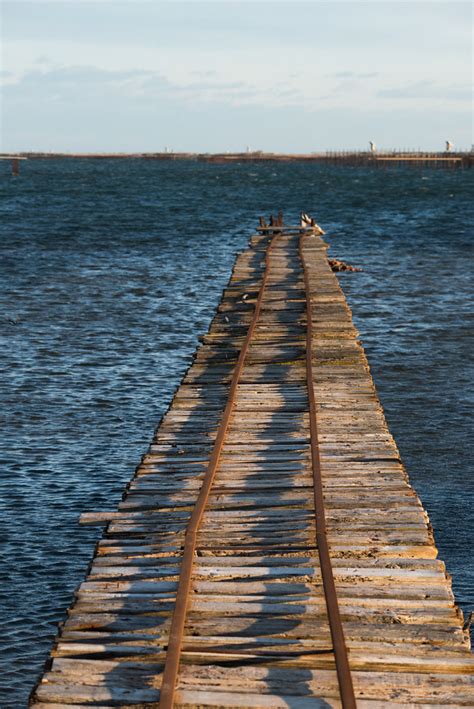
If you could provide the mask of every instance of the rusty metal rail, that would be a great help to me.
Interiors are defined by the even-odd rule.
[[[198,530],[202,519],[216,473],[235,401],[237,389],[247,353],[260,315],[261,307],[269,272],[270,253],[277,235],[271,237],[266,253],[264,273],[255,308],[254,314],[241,350],[232,378],[228,398],[201,488],[186,531],[183,554],[175,606],[171,624],[160,697],[160,709],[172,709],[180,660],[183,636],[190,591],[193,565]]]
[[[347,652],[332,568],[327,537],[324,498],[322,480],[315,391],[313,370],[312,349],[313,328],[311,302],[311,292],[308,271],[304,256],[303,241],[306,233],[302,233],[299,240],[299,253],[304,275],[307,323],[306,334],[306,367],[309,408],[311,452],[316,520],[316,537],[325,597],[328,618],[332,640],[340,693],[343,709],[355,709],[356,705]]]
[[[235,401],[237,389],[246,358],[259,317],[270,270],[270,255],[276,239],[285,233],[281,223],[270,238],[265,257],[265,268],[252,320],[242,347],[233,373],[227,401],[200,491],[186,531],[175,606],[171,623],[160,697],[160,709],[173,709],[186,617],[192,580],[193,564],[196,547],[197,535],[215,477]],[[299,242],[299,254],[304,276],[307,320],[306,337],[306,369],[310,420],[311,452],[316,520],[316,534],[328,619],[331,633],[340,693],[343,709],[355,709],[356,705],[347,652],[338,604],[327,539],[316,411],[316,402],[313,378],[312,355],[312,318],[308,272],[304,258],[303,239],[313,229],[302,227]]]

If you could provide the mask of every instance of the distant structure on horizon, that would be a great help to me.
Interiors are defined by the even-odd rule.
[[[451,140],[446,140],[445,143],[445,152],[452,152],[454,148],[454,144]],[[377,151],[377,147],[375,142],[371,140],[369,142],[370,148],[370,152],[374,155]]]

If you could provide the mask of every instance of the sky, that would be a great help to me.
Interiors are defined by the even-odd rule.
[[[472,147],[472,8],[470,2],[395,1],[261,2],[127,0],[0,0],[1,38],[0,91],[1,106],[0,145],[1,152],[26,150],[123,152],[168,150],[210,152],[253,150],[288,152],[365,149],[372,139],[379,149],[403,148],[441,150],[449,139],[459,150]]]

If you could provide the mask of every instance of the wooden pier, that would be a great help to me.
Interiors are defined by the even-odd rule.
[[[52,651],[50,661],[30,700],[35,709],[70,707],[159,707],[348,708],[474,706],[474,664],[460,611],[455,605],[450,582],[436,549],[426,513],[410,484],[384,417],[345,297],[328,263],[325,244],[315,228],[260,229],[237,259],[213,322],[116,511],[84,513],[84,523],[108,523],[85,580],[80,586]]]

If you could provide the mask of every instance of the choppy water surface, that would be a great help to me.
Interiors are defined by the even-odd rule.
[[[465,611],[474,607],[474,571],[470,564],[474,496],[469,463],[470,353],[469,330],[472,307],[471,269],[472,217],[469,213],[474,171],[424,170],[376,170],[297,164],[217,165],[136,161],[51,161],[24,162],[21,177],[13,179],[0,163],[1,314],[0,319],[2,377],[0,387],[3,436],[0,485],[2,602],[0,644],[4,659],[0,688],[0,707],[23,707],[50,649],[56,629],[89,562],[99,530],[78,527],[78,516],[84,510],[113,510],[191,358],[199,335],[206,331],[238,250],[244,248],[258,216],[281,207],[289,218],[302,209],[315,215],[328,233],[333,255],[363,267],[363,273],[340,276],[370,361],[387,418],[413,482],[429,512],[439,546],[453,579],[458,601]]]

